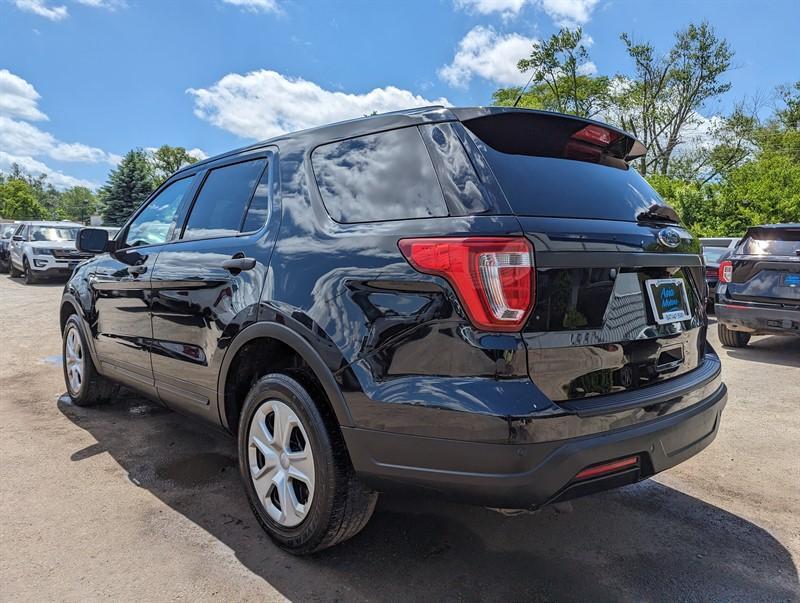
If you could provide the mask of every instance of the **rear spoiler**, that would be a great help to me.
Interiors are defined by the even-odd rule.
[[[606,163],[608,159],[628,162],[645,155],[646,147],[633,136],[610,125],[576,116],[544,111],[503,107],[450,108],[450,110],[472,133],[492,148],[505,153],[584,160]]]

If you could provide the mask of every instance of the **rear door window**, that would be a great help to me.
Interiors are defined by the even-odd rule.
[[[268,160],[261,158],[212,169],[207,176],[191,209],[182,239],[198,239],[231,236],[250,230],[258,230],[265,222],[258,223],[261,218],[266,219],[266,198],[268,185],[263,186],[260,195],[258,191]],[[252,216],[248,211],[251,205],[251,200],[254,202]]]
[[[319,146],[312,152],[312,166],[323,202],[330,216],[337,222],[352,223],[447,216],[448,211],[428,152],[417,128],[409,127],[355,138]]]

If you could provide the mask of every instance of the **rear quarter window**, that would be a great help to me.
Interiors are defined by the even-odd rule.
[[[448,212],[431,160],[421,136],[415,126],[355,138],[319,146],[312,152],[311,161],[313,170],[325,208],[336,222],[353,223],[446,216]]]

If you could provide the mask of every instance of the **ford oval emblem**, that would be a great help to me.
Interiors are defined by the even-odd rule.
[[[677,229],[670,227],[659,230],[658,237],[659,242],[666,247],[675,248],[681,243],[681,234]]]

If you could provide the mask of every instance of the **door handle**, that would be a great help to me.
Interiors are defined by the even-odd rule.
[[[127,272],[135,277],[145,273],[147,270],[147,266],[143,265],[135,265],[127,267]]]
[[[222,262],[222,267],[228,271],[235,274],[244,270],[250,270],[254,268],[256,264],[256,260],[254,258],[240,257],[235,257]]]

